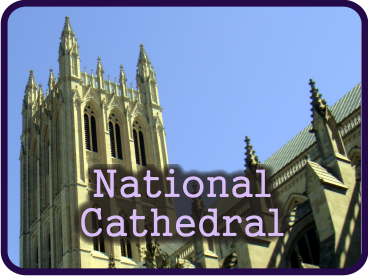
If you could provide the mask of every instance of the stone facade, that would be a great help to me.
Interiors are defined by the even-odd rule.
[[[160,179],[165,179],[168,161],[162,115],[154,70],[142,44],[140,50],[136,80],[137,90],[127,87],[124,71],[120,66],[119,83],[105,78],[101,61],[98,57],[96,74],[80,70],[79,47],[67,16],[59,49],[59,77],[55,78],[51,68],[49,80],[49,92],[44,96],[41,84],[37,87],[32,70],[27,84],[23,104],[23,126],[21,138],[21,207],[20,266],[27,268],[45,267],[50,268],[134,268],[143,267],[143,261],[135,245],[139,243],[145,245],[148,240],[131,236],[110,238],[106,235],[87,239],[81,230],[80,220],[81,212],[89,207],[103,207],[103,218],[107,214],[119,215],[125,219],[136,209],[139,215],[144,215],[147,219],[138,223],[138,233],[152,228],[151,208],[157,208],[160,215],[169,216],[171,232],[175,232],[176,215],[173,198],[154,199],[144,196],[143,185],[141,198],[124,198],[117,192],[113,198],[98,200],[92,196],[96,191],[92,170],[94,164],[116,164],[134,176],[146,171],[147,164],[152,164],[161,172]],[[231,232],[237,233],[237,237],[206,238],[197,234],[189,238],[183,238],[176,234],[168,240],[161,240],[161,250],[169,254],[170,258],[190,268],[202,267],[207,268],[276,268],[299,267],[303,268],[350,267],[360,259],[361,210],[360,155],[361,150],[360,101],[360,84],[347,94],[330,109],[311,79],[312,123],[261,165],[250,143],[250,139],[246,137],[246,175],[252,184],[252,193],[259,192],[261,180],[255,170],[265,168],[267,179],[267,192],[271,194],[271,198],[236,198],[230,194],[229,198],[221,198],[209,208],[219,208],[219,217],[239,215],[243,221],[231,223]],[[264,232],[273,233],[273,215],[269,208],[278,208],[278,231],[285,235],[274,237],[267,236],[249,237],[244,232],[249,223],[245,218],[251,215],[259,215],[264,223]],[[192,200],[192,217],[197,221],[208,212],[200,197]],[[87,228],[91,230],[100,225],[92,215],[86,219]],[[169,193],[168,182],[160,182],[158,187],[163,193]],[[221,234],[225,231],[224,220],[219,220],[218,230]],[[159,232],[164,233],[163,229],[159,224]],[[250,232],[258,232],[251,226]]]
[[[109,264],[109,256],[113,256],[116,268],[125,267],[134,267],[141,260],[136,247],[136,243],[146,244],[144,238],[138,239],[132,236],[122,239],[105,236],[104,240],[91,238],[87,239],[81,232],[80,213],[89,207],[102,207],[102,212],[127,217],[135,208],[139,215],[151,214],[151,208],[158,208],[159,215],[167,215],[170,219],[170,223],[175,223],[176,217],[173,198],[152,199],[145,196],[130,199],[121,197],[118,191],[110,201],[99,201],[91,195],[95,193],[96,186],[93,182],[91,169],[94,164],[116,164],[135,176],[145,169],[147,164],[154,164],[160,171],[168,162],[161,107],[159,101],[155,73],[144,49],[141,44],[136,78],[137,90],[127,87],[126,78],[121,65],[119,82],[106,79],[100,58],[98,58],[96,74],[80,71],[79,46],[67,16],[59,48],[59,75],[56,80],[50,69],[49,90],[45,97],[41,84],[37,87],[32,69],[26,88],[23,104],[23,126],[21,138],[21,222],[20,245],[20,266],[27,268],[43,267],[60,268],[86,268],[93,267],[107,268]],[[141,221],[138,226],[139,233],[147,226]],[[168,187],[160,182],[159,190],[166,191]],[[89,215],[86,221],[87,228],[93,224]]]
[[[162,245],[162,249],[179,258],[192,260],[192,267],[219,268],[223,267],[230,268],[343,268],[353,266],[361,257],[361,179],[360,175],[361,159],[361,127],[360,123],[361,109],[361,87],[360,83],[330,108],[315,87],[315,83],[310,80],[313,122],[261,165],[247,136],[245,140],[246,144],[245,173],[251,184],[250,193],[260,193],[261,185],[260,174],[256,174],[256,169],[265,169],[267,190],[271,197],[252,197],[238,199],[231,195],[227,198],[221,198],[208,208],[218,208],[218,229],[220,236],[211,241],[195,234],[192,239],[184,239],[177,236]],[[278,208],[278,231],[284,235],[278,237],[266,236],[251,237],[246,235],[245,229],[249,223],[246,218],[253,215],[261,216],[263,223],[263,233],[274,233],[274,224],[269,208]],[[236,237],[226,237],[222,235],[225,231],[225,223],[222,216],[237,216],[242,219],[242,223],[235,222],[231,223],[231,232],[236,233]],[[193,217],[196,218],[195,206],[201,205],[204,210],[204,205],[193,200],[192,205]],[[208,212],[202,210],[196,222]],[[249,228],[251,233],[259,231],[256,229]]]

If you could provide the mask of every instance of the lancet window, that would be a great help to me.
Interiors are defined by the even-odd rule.
[[[99,251],[104,253],[105,251],[105,249],[104,236],[102,232],[101,234],[95,237],[93,237],[93,244],[94,250]],[[103,220],[98,220],[97,214],[94,212],[92,212],[92,228],[93,232],[97,232],[99,228],[103,229]],[[95,205],[92,207],[97,209],[98,207],[99,206]]]
[[[135,149],[136,163],[137,164],[139,165],[146,166],[146,160],[145,147],[143,130],[141,126],[139,125],[138,121],[135,121],[133,124],[133,136]]]
[[[121,134],[119,122],[118,118],[113,114],[112,113],[109,117],[109,132],[110,136],[111,156],[119,159],[123,159],[122,154],[122,149]]]
[[[120,240],[121,252],[121,256],[132,258],[132,250],[130,238],[130,228],[129,221],[127,217],[124,212],[121,211],[119,214],[124,220],[124,229],[127,234],[127,236],[122,236]]]
[[[87,150],[95,152],[98,152],[97,141],[97,132],[96,119],[96,115],[91,106],[89,104],[84,110],[84,119],[85,139],[85,146]]]

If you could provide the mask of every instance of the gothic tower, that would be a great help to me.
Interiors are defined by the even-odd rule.
[[[68,17],[66,17],[59,48],[59,74],[56,80],[51,68],[48,85],[50,91],[44,95],[42,85],[37,86],[32,69],[26,86],[22,109],[23,121],[20,158],[21,164],[21,221],[20,244],[20,266],[27,268],[91,268],[95,267],[108,268],[112,259],[115,263],[115,267],[135,267],[141,260],[135,243],[145,244],[145,237],[136,240],[132,233],[132,226],[127,219],[135,208],[138,215],[151,216],[151,208],[158,208],[158,215],[169,216],[171,233],[175,228],[176,216],[173,199],[162,197],[155,200],[146,196],[144,191],[146,187],[140,182],[141,198],[123,198],[117,190],[113,199],[107,200],[106,196],[98,202],[93,196],[96,192],[96,183],[91,182],[92,168],[94,164],[112,164],[119,165],[126,171],[136,175],[143,174],[152,163],[161,172],[160,179],[165,179],[164,169],[168,162],[161,107],[159,101],[155,72],[142,44],[140,49],[136,79],[137,83],[137,90],[127,87],[127,80],[122,66],[120,66],[119,82],[106,80],[101,60],[98,57],[96,74],[80,70],[79,46]],[[125,219],[127,236],[111,238],[106,234],[107,218],[104,214],[119,215]],[[81,230],[81,212],[90,207],[101,208],[103,220],[99,220],[92,214],[86,217],[86,225],[90,232],[102,227],[103,233],[97,237],[91,238],[86,237]],[[157,187],[165,194],[170,186],[164,181],[158,181]],[[138,225],[138,232],[142,232],[145,226],[143,220]]]

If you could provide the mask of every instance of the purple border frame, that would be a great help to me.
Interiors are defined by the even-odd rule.
[[[2,226],[1,237],[1,256],[4,263],[10,270],[18,274],[25,275],[63,275],[67,274],[72,275],[118,275],[123,274],[140,275],[144,274],[163,275],[169,275],[176,274],[181,275],[192,274],[211,275],[228,275],[230,271],[226,269],[211,269],[201,268],[193,270],[189,269],[141,269],[137,268],[131,269],[127,268],[124,272],[119,269],[103,269],[94,268],[78,269],[74,268],[56,269],[41,269],[21,268],[13,264],[9,258],[8,253],[8,230],[7,226],[8,218],[8,105],[8,39],[8,20],[12,12],[21,7],[67,7],[71,6],[75,7],[90,6],[96,7],[117,6],[152,6],[152,1],[140,0],[138,5],[131,4],[121,5],[122,1],[109,1],[108,5],[104,3],[90,5],[90,2],[82,1],[73,1],[67,0],[50,3],[50,1],[40,0],[23,0],[12,4],[5,10],[1,20],[1,67],[2,71],[1,80],[1,122],[2,138],[1,147],[2,151],[1,160],[1,222]],[[189,0],[172,2],[172,1],[162,1],[158,4],[153,6],[168,6],[184,7],[189,6],[215,6],[219,7],[236,6],[242,6],[257,7],[261,6],[276,7],[347,7],[353,9],[360,16],[362,24],[362,43],[361,47],[362,51],[362,83],[368,71],[364,70],[368,58],[363,53],[364,46],[367,46],[367,16],[363,9],[357,4],[346,0],[295,1],[289,0],[282,0],[275,4],[275,1],[270,0],[254,1],[249,1],[229,0],[225,5],[218,2],[208,1],[198,1]],[[308,275],[312,274],[325,275],[347,275],[355,272],[362,268],[368,258],[367,237],[362,235],[361,239],[362,247],[362,255],[358,262],[352,267],[335,269],[333,268],[327,268],[313,272],[309,269],[265,268],[260,269],[250,268],[240,268],[231,270],[231,274],[240,275],[246,274],[255,275]],[[368,222],[362,218],[362,228],[367,229]],[[363,216],[368,209],[363,203],[361,206]],[[362,127],[362,136],[364,139],[365,136]],[[362,196],[365,200],[368,196],[363,194]],[[366,152],[362,146],[363,153]]]

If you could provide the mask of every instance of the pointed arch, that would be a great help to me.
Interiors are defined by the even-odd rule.
[[[98,141],[101,139],[98,139],[98,133],[99,118],[97,110],[92,104],[88,103],[86,103],[83,109],[83,119],[84,129],[85,145],[85,149],[91,151],[98,153]]]
[[[93,249],[97,251],[99,251],[105,253],[105,243],[103,231],[98,235],[99,236],[93,237]],[[95,212],[91,212],[92,218],[92,231],[94,232],[98,231],[99,228],[104,229],[103,226],[103,220],[98,220],[97,214]],[[96,209],[100,208],[95,202],[92,206],[92,208],[96,208]]]
[[[127,236],[123,237],[125,236],[120,237],[121,256],[132,258],[132,248],[131,243],[130,226],[128,216],[127,217],[126,213],[122,210],[119,211],[119,216],[121,216],[123,218],[124,222],[124,230],[126,234],[127,232]]]
[[[110,144],[111,156],[118,159],[123,160],[123,151],[122,144],[123,146],[122,139],[123,135],[122,134],[122,120],[120,114],[115,110],[111,110],[108,117],[108,123],[110,139]]]
[[[282,216],[285,216],[291,212],[294,208],[308,200],[308,197],[302,194],[299,194],[295,193],[290,195],[285,205],[284,209],[282,213]]]
[[[140,120],[136,119],[133,122],[132,128],[135,151],[136,163],[138,165],[146,166],[147,165],[146,152],[147,147],[146,146],[146,138],[145,136],[146,132],[144,126],[142,125]]]

